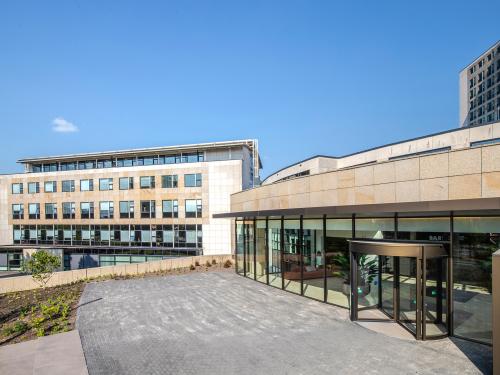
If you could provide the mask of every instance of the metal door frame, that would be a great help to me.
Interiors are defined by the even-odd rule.
[[[449,336],[449,326],[447,333],[439,336],[426,337],[426,326],[424,317],[426,316],[426,307],[424,301],[426,286],[426,277],[427,273],[426,260],[434,258],[441,258],[445,259],[449,256],[443,244],[425,243],[390,241],[369,241],[349,240],[350,264],[350,278],[351,282],[350,299],[350,319],[353,321],[360,320],[358,314],[358,266],[359,254],[378,256],[380,271],[380,256],[386,256],[393,257],[394,262],[395,274],[393,281],[393,315],[392,319],[382,308],[380,310],[387,315],[389,319],[393,320],[399,324],[415,336],[417,340],[436,339]],[[412,331],[401,323],[399,318],[400,306],[400,297],[399,280],[400,272],[399,261],[400,257],[415,258],[417,263],[416,272],[416,332]],[[377,306],[380,308],[381,300],[380,301],[381,285],[379,283],[379,300]],[[449,296],[449,291],[451,286],[447,282],[446,289],[446,295]],[[447,304],[451,303],[447,296]]]

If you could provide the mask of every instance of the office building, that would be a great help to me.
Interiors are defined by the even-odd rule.
[[[260,164],[257,140],[244,140],[190,145],[31,158],[19,160],[24,166],[24,172],[0,176],[0,270],[18,270],[23,258],[40,248],[48,249],[64,258],[64,269],[69,269],[139,262],[180,255],[227,254],[231,252],[231,221],[227,219],[214,219],[212,214],[228,211],[230,202],[230,194],[253,186],[259,179]]]
[[[478,125],[496,122],[500,121],[500,41],[499,41],[491,47],[460,72],[459,85],[459,115],[461,127]]]

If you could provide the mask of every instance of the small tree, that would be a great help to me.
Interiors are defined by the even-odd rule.
[[[52,276],[55,270],[59,268],[61,264],[60,257],[52,254],[44,250],[39,250],[32,255],[29,260],[26,260],[23,264],[23,271],[31,275],[35,282],[44,288]]]

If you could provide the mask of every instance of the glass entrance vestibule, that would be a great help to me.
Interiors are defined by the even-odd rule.
[[[416,339],[429,339],[446,337],[449,332],[449,308],[448,255],[447,249],[441,244],[407,242],[359,241],[350,241],[350,288],[351,308],[350,312],[351,320],[379,321],[388,320],[395,321],[414,335]]]
[[[500,249],[500,211],[456,212],[419,212],[364,214],[356,214],[332,217],[325,215],[313,216],[299,215],[236,217],[234,233],[236,272],[241,275],[274,287],[351,310],[349,279],[350,275],[350,263],[349,240],[357,240],[441,244],[448,252],[448,262],[433,258],[426,259],[426,270],[428,301],[437,292],[438,276],[442,277],[443,300],[431,303],[428,308],[440,309],[448,335],[488,344],[492,344],[492,254]],[[381,303],[384,311],[393,317],[393,285],[391,277],[399,266],[399,321],[412,327],[410,312],[415,308],[414,296],[416,291],[412,281],[416,276],[416,257],[402,256],[382,256],[375,265],[381,267],[383,280]],[[431,337],[436,327],[436,337],[444,326],[430,324],[426,325],[426,337]],[[374,286],[369,303],[378,305],[378,289]],[[361,311],[361,316],[375,310]]]

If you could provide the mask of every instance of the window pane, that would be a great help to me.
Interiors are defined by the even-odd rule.
[[[356,218],[356,238],[371,239],[394,239],[394,218]]]
[[[322,301],[324,300],[324,275],[325,269],[323,257],[323,233],[323,219],[303,219],[303,242],[302,249],[304,266],[303,277],[304,277],[303,284],[304,295]]]
[[[327,270],[327,302],[343,307],[349,308],[349,296],[350,292],[349,275],[350,270],[349,251],[349,245],[347,240],[352,238],[352,219],[327,219],[326,222],[325,262],[325,266]]]
[[[459,217],[454,219],[453,275],[454,279],[453,304],[454,314],[454,334],[491,344],[492,340],[492,254],[500,248],[500,217]]]
[[[266,281],[266,268],[265,270],[266,264],[265,259],[266,255],[265,253],[266,245],[265,240],[266,242],[266,232],[265,234],[266,226],[266,220],[257,220],[256,225],[256,276],[258,281],[265,283]]]

